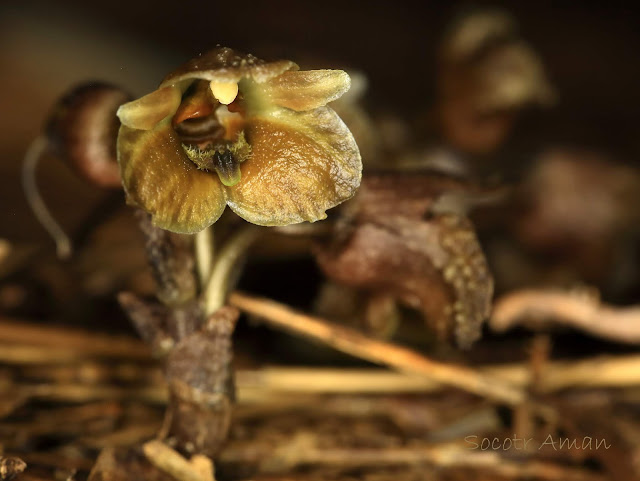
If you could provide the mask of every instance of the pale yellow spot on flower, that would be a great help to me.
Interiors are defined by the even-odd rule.
[[[228,105],[234,101],[238,93],[238,84],[234,82],[220,82],[210,81],[210,88],[214,96],[221,104]]]

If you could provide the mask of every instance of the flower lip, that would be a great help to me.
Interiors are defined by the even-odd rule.
[[[221,182],[226,186],[233,186],[241,180],[240,163],[245,161],[251,154],[251,148],[245,139],[243,130],[244,120],[241,115],[228,112],[225,102],[231,103],[237,95],[237,84],[222,84],[222,89],[216,93],[225,101],[220,101],[209,81],[199,79],[194,81],[184,94],[182,102],[172,119],[172,125],[189,160],[200,170],[217,174]],[[235,89],[228,87],[235,85]]]
[[[202,143],[207,140],[213,141],[224,138],[226,131],[224,127],[215,115],[209,115],[203,117],[195,118],[182,121],[175,125],[174,129],[181,140],[183,144],[195,144]]]

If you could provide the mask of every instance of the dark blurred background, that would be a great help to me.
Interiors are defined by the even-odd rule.
[[[386,1],[352,2],[333,0],[310,2],[275,0],[251,2],[144,2],[120,0],[77,1],[49,2],[1,2],[0,11],[0,104],[3,110],[0,131],[0,236],[15,242],[41,240],[45,234],[26,209],[18,180],[20,160],[30,140],[38,134],[52,102],[66,89],[81,80],[100,79],[118,83],[138,95],[150,91],[173,66],[219,43],[270,58],[290,58],[304,65],[346,67],[364,72],[370,81],[365,103],[371,111],[389,111],[408,119],[422,116],[433,103],[437,44],[450,20],[478,7],[499,7],[511,12],[519,23],[521,34],[539,54],[558,93],[559,103],[539,121],[534,130],[536,139],[526,143],[513,159],[520,163],[536,145],[547,143],[575,145],[613,153],[625,162],[635,163],[640,153],[640,88],[640,32],[636,10],[629,6],[580,2],[420,2]],[[42,169],[43,193],[66,225],[74,227],[101,194],[77,181],[56,161]]]

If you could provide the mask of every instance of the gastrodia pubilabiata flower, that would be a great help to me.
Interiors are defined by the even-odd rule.
[[[362,166],[359,151],[352,135],[340,118],[326,104],[338,98],[350,88],[350,78],[345,72],[337,70],[299,71],[297,65],[291,61],[264,62],[250,55],[241,55],[228,48],[217,48],[188,62],[164,79],[157,90],[139,99],[121,106],[117,113],[121,123],[117,149],[122,179],[128,202],[150,213],[154,224],[174,232],[195,233],[214,223],[228,206],[246,221],[261,225],[284,225],[326,218],[325,211],[352,197],[360,183]]]

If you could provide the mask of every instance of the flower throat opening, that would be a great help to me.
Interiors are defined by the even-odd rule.
[[[175,131],[179,136],[184,150],[188,157],[200,170],[215,171],[224,185],[233,186],[241,180],[240,164],[250,156],[251,148],[245,139],[244,130],[243,101],[240,95],[230,100],[230,105],[224,105],[214,95],[209,81],[197,80],[183,94],[181,103],[172,120]]]

